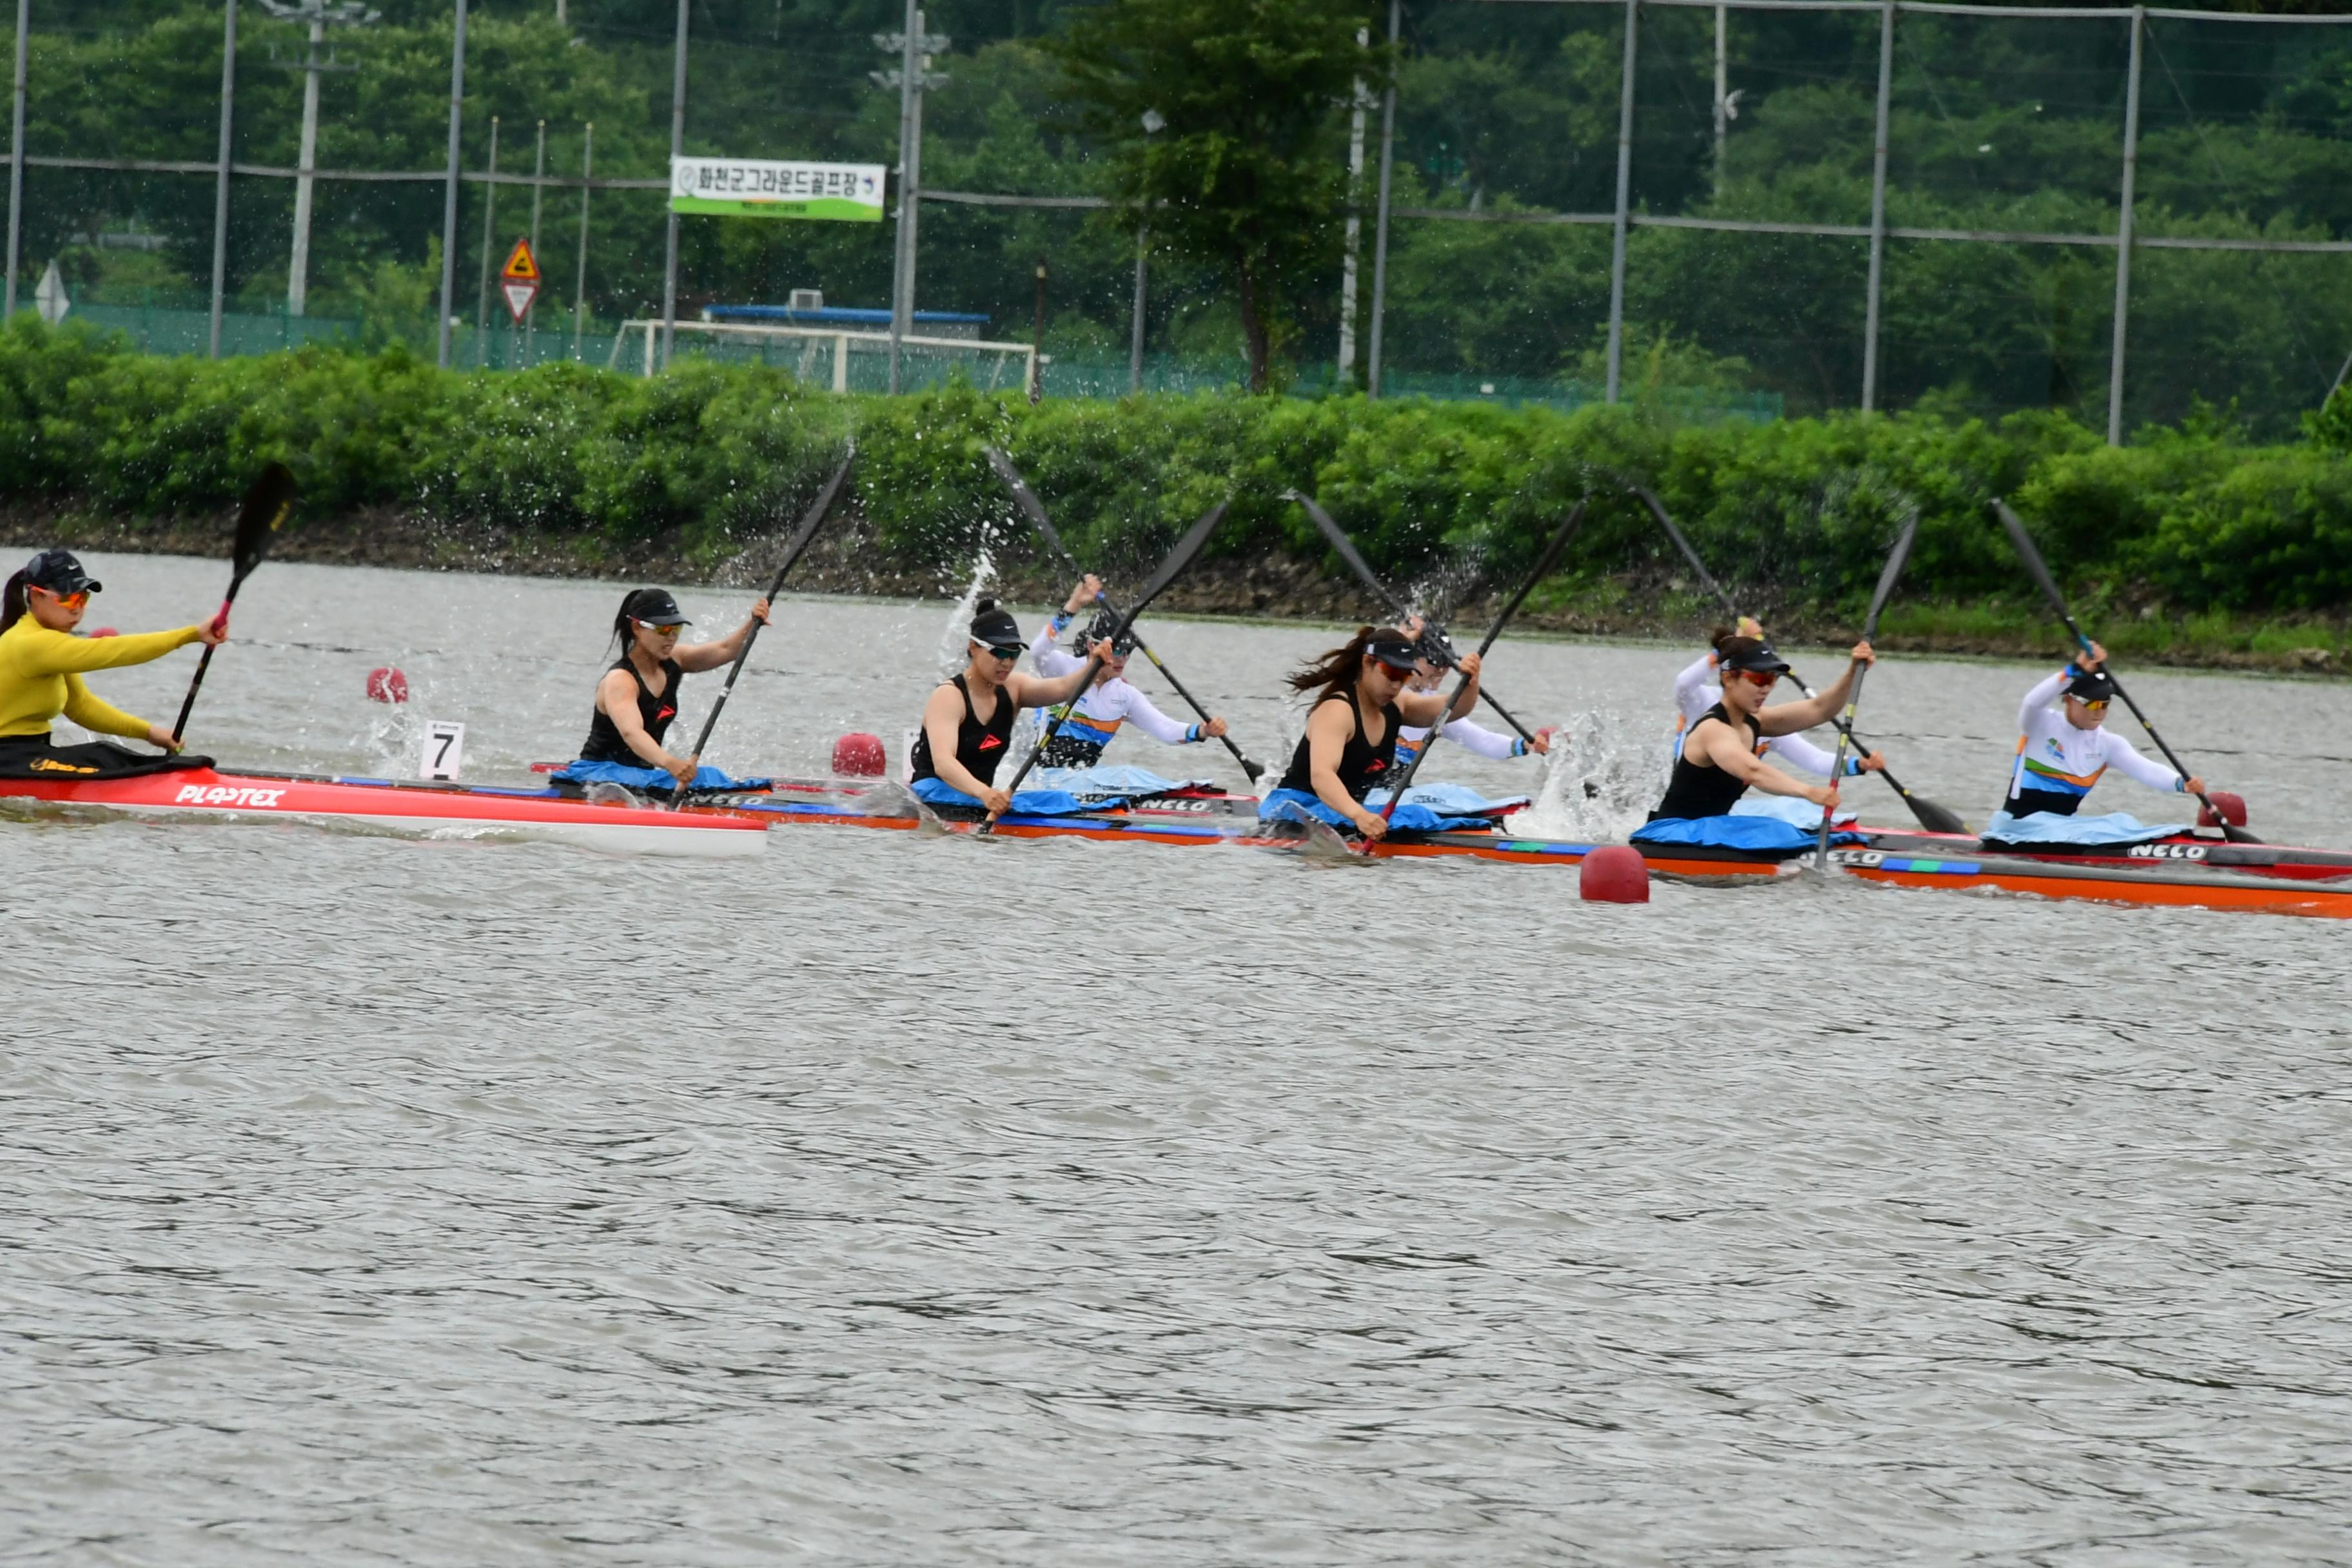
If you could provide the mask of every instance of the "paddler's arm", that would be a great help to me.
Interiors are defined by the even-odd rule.
[[[115,708],[91,693],[79,675],[66,675],[67,698],[61,716],[93,733],[147,740],[167,750],[177,750],[176,739],[165,729]]]
[[[682,786],[690,783],[696,773],[698,758],[677,758],[655,740],[645,727],[636,699],[636,684],[626,670],[615,669],[608,671],[598,684],[598,705],[610,720],[623,741],[647,766],[668,773]]]
[[[2107,763],[2127,777],[2149,788],[2165,793],[2205,794],[2204,781],[2198,777],[2184,778],[2167,764],[2144,756],[2120,735],[2103,726],[2100,732]]]
[[[1082,691],[1098,668],[1090,658],[1078,662],[1065,673],[1052,677],[1017,672],[1009,677],[1004,689],[1019,707],[1051,707],[1067,701]]]
[[[218,638],[209,636],[209,623],[159,632],[103,637],[79,637],[36,625],[33,630],[16,634],[26,639],[18,654],[18,667],[28,674],[39,676],[70,675],[146,663],[194,642],[225,640],[226,631]]]
[[[1677,712],[1691,717],[1702,713],[1719,700],[1719,694],[1713,696],[1703,695],[1711,687],[1717,685],[1717,656],[1711,649],[1678,674],[1674,688]]]
[[[1339,782],[1337,768],[1354,732],[1354,716],[1349,703],[1319,701],[1309,715],[1307,726],[1310,783],[1318,799],[1369,838],[1380,838],[1387,830],[1387,821],[1351,797]]]
[[[1401,692],[1395,701],[1407,722],[1418,728],[1434,728],[1443,718],[1460,719],[1475,710],[1479,690],[1478,673],[1481,667],[1478,654],[1463,655],[1455,668],[1469,678],[1459,700],[1448,705],[1444,690],[1422,691],[1407,690]]]
[[[1832,811],[1839,798],[1835,780],[1824,785],[1811,785],[1769,765],[1743,742],[1730,725],[1717,722],[1700,726],[1685,745],[1697,747],[1709,763],[1763,793],[1801,798]]]
[[[770,603],[764,596],[755,602],[745,623],[728,637],[710,643],[678,646],[672,656],[685,671],[691,672],[705,671],[730,662],[736,658],[753,626],[770,624]]]
[[[1792,733],[1771,738],[1768,743],[1771,753],[1802,772],[1829,776],[1836,766],[1834,754],[1815,744],[1803,735]],[[1883,754],[1874,752],[1865,756],[1850,750],[1846,757],[1844,776],[1853,776],[1864,771],[1879,769],[1885,765]]]
[[[2062,688],[2077,671],[2075,665],[2071,664],[2032,687],[2021,700],[2019,717],[2020,732],[2029,732],[2033,729],[2034,716],[2048,710]]]
[[[1759,731],[1763,736],[1780,736],[1812,728],[1829,721],[1847,700],[1857,667],[1874,663],[1874,652],[1867,642],[1854,644],[1848,666],[1833,684],[1809,700],[1766,708],[1757,714]]]
[[[923,715],[923,727],[936,775],[947,785],[982,802],[993,815],[1001,816],[1010,809],[1010,793],[982,782],[957,758],[957,745],[964,708],[963,695],[951,684],[937,688],[927,701]],[[1009,700],[1009,691],[999,700]]]
[[[1116,683],[1126,688],[1125,719],[1156,740],[1167,744],[1182,744],[1218,738],[1226,732],[1226,724],[1222,717],[1213,717],[1204,725],[1184,722],[1165,715],[1139,689],[1123,681]]]

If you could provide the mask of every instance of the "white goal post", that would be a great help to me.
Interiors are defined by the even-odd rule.
[[[758,348],[762,363],[782,363],[800,380],[829,384],[835,393],[851,391],[850,369],[854,357],[876,356],[877,367],[886,367],[891,342],[889,333],[815,327],[680,321],[673,324],[677,334],[699,334],[714,347]],[[1038,353],[1031,343],[908,335],[899,338],[903,358],[969,366],[973,384],[984,390],[1025,390],[1034,384]],[[659,365],[660,319],[625,321],[614,338],[606,368],[623,368],[623,351],[643,348],[635,369],[650,378]],[[776,353],[797,347],[798,353]]]

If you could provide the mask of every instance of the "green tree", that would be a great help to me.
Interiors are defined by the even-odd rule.
[[[1051,47],[1066,72],[1077,130],[1088,135],[1108,163],[1117,220],[1126,231],[1148,224],[1157,244],[1188,258],[1220,264],[1233,277],[1254,391],[1266,390],[1273,357],[1294,334],[1296,295],[1328,266],[1348,192],[1340,145],[1344,112],[1360,83],[1375,89],[1385,84],[1391,62],[1385,44],[1358,42],[1374,20],[1365,0],[1113,0],[1078,16]]]

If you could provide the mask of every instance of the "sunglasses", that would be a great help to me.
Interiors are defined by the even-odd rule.
[[[1734,678],[1745,680],[1758,687],[1769,689],[1776,684],[1780,678],[1779,672],[1736,669],[1729,672]]]
[[[47,595],[61,607],[68,609],[79,609],[87,605],[90,594],[86,590],[67,594],[59,594],[47,588],[40,590]]]
[[[994,658],[1004,661],[1015,661],[1024,650],[1021,644],[1011,645],[991,645],[986,649],[987,653]]]
[[[635,624],[643,629],[662,637],[676,637],[681,635],[686,623],[659,624],[639,621]]]
[[[2080,699],[2075,699],[2087,711],[2102,713],[2108,710],[2110,703],[2107,700],[2088,700]]]

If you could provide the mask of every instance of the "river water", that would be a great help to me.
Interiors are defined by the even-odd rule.
[[[783,829],[751,861],[632,861],[547,845],[419,843],[267,825],[1,820],[0,1561],[164,1564],[336,1563],[2312,1563],[2352,1559],[2352,1291],[2344,931],[2331,922],[1816,884],[1658,889],[1645,908],[1580,904],[1572,872],[1454,863],[1324,867],[1263,853]],[[617,589],[601,584],[270,564],[249,584],[192,733],[224,763],[413,772],[418,721],[465,721],[468,778],[507,779],[577,744]],[[818,770],[844,728],[898,737],[929,684],[955,585],[928,604],[789,601],[761,641],[710,758],[734,768]],[[2352,842],[2344,777],[2352,689],[2152,673],[2131,683],[2175,742],[2276,839]],[[1913,786],[1980,821],[1998,795],[2028,668],[1892,658],[1869,681],[1863,717]],[[1527,719],[1566,723],[1622,774],[1661,743],[1678,649],[1509,640],[1490,660],[1492,684]],[[1154,644],[1262,757],[1278,752],[1280,670],[1336,640],[1327,628],[1165,623]],[[94,624],[181,624],[219,592],[218,563],[110,556]],[[121,705],[168,717],[191,660],[99,677]],[[402,665],[416,700],[397,718],[362,696],[367,669]],[[1500,791],[1537,775],[1454,754],[1430,772]],[[2101,796],[2154,821],[2168,803],[2118,779]],[[688,613],[723,627],[745,595],[689,592]],[[1894,798],[1874,783],[1848,795],[1879,821]],[[1127,760],[1166,766],[1178,755],[1131,737]],[[688,685],[687,726],[718,685]]]

